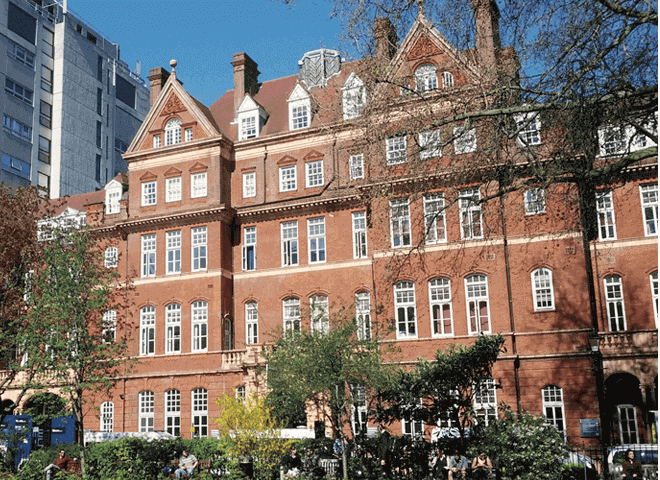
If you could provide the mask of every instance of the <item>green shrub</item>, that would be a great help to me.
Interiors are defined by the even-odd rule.
[[[18,480],[43,480],[44,476],[43,469],[54,461],[61,450],[64,450],[66,455],[72,458],[80,458],[80,447],[76,444],[69,444],[65,445],[56,445],[32,451],[28,460],[15,478]],[[66,478],[63,474],[60,478]]]

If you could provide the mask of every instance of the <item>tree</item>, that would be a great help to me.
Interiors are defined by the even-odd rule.
[[[16,334],[16,343],[27,356],[26,365],[35,369],[36,375],[26,386],[35,389],[56,385],[67,398],[76,420],[77,441],[83,446],[83,406],[87,395],[102,389],[109,389],[126,364],[126,339],[117,334],[118,329],[116,312],[123,311],[127,286],[118,283],[118,273],[113,269],[105,268],[98,242],[86,228],[74,228],[72,224],[53,225],[52,231],[43,230],[43,255],[39,264],[34,266],[23,331]]]
[[[329,422],[336,436],[343,439],[343,428],[350,418],[352,408],[356,400],[358,389],[368,392],[380,391],[390,380],[390,369],[384,362],[385,346],[379,344],[377,335],[361,335],[358,331],[358,326],[349,309],[343,309],[332,316],[328,329],[316,329],[312,331],[288,331],[276,341],[266,357],[268,363],[267,382],[269,388],[268,403],[275,407],[275,415],[279,418],[289,418],[307,407],[313,408],[324,422]],[[346,474],[346,465],[344,461],[344,474]]]
[[[503,348],[504,340],[501,335],[485,336],[476,337],[475,343],[471,345],[452,345],[448,349],[436,351],[435,361],[419,358],[416,366],[409,370],[399,370],[390,388],[380,392],[377,412],[378,418],[382,421],[390,423],[394,420],[411,419],[433,425],[443,421],[456,426],[461,432],[460,438],[465,439],[464,428],[473,426],[475,415],[473,411],[473,398],[486,381],[490,379],[492,367]]]
[[[221,398],[216,399],[216,404],[222,408],[222,415],[214,420],[220,430],[222,445],[236,468],[238,461],[250,456],[254,462],[256,478],[270,479],[272,472],[279,464],[283,457],[294,442],[290,439],[284,439],[279,436],[283,425],[272,416],[273,409],[267,406],[265,397],[249,396],[243,400],[231,395],[224,394]]]
[[[566,457],[568,450],[565,439],[561,432],[551,425],[542,417],[534,416],[525,411],[520,415],[515,415],[506,405],[502,405],[500,419],[481,429],[476,437],[472,439],[469,451],[471,456],[477,456],[480,452],[485,451],[489,457],[495,461],[506,477],[519,480],[554,479],[561,477],[562,465],[558,460]]]

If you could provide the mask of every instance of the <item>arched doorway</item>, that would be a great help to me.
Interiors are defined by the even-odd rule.
[[[629,444],[644,443],[650,441],[646,433],[648,410],[645,404],[640,386],[640,382],[636,376],[628,373],[616,373],[607,378],[605,382],[605,400],[607,417],[610,421],[610,437],[613,444]]]

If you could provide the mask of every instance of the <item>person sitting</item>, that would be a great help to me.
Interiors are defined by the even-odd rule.
[[[429,455],[429,460],[428,465],[430,478],[437,480],[443,480],[447,478],[448,468],[448,459],[444,452],[442,448],[437,447],[435,451],[435,455]]]
[[[621,478],[627,480],[634,480],[632,479],[640,480],[643,478],[643,474],[641,462],[636,459],[636,455],[634,451],[630,449],[626,451],[625,458],[622,465],[622,473]]]
[[[282,466],[286,476],[294,477],[298,477],[302,468],[302,462],[301,458],[297,455],[297,451],[295,446],[291,446],[290,453],[285,456],[282,462]]]
[[[317,479],[325,477],[325,471],[320,465],[320,459],[318,455],[314,454],[313,449],[309,446],[306,450],[306,454],[302,461],[302,477],[309,479]]]
[[[453,457],[449,459],[448,467],[448,480],[465,479],[468,466],[468,462],[466,458],[458,453],[456,453]]]
[[[483,480],[487,479],[491,472],[493,468],[491,460],[487,457],[486,453],[482,451],[479,455],[472,460],[472,475],[475,480]]]
[[[175,473],[177,480],[181,480],[182,475],[186,474],[188,478],[193,477],[194,471],[198,464],[198,461],[194,455],[190,454],[184,449],[182,452],[182,456],[179,460],[178,468]]]
[[[50,464],[44,469],[46,476],[46,480],[51,480],[51,476],[56,473],[62,470],[68,470],[73,464],[76,460],[66,456],[66,455],[64,450],[61,450],[59,456]]]

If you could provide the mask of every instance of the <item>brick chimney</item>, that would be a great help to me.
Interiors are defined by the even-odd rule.
[[[395,54],[398,42],[398,38],[395,28],[388,17],[380,17],[375,20],[374,25],[374,35],[376,43],[376,56],[390,60]]]
[[[480,62],[488,71],[494,72],[497,62],[497,58],[501,47],[499,31],[499,22],[500,14],[495,0],[471,0],[475,18],[476,29],[477,51]]]
[[[253,60],[245,53],[238,53],[233,55],[234,60],[231,62],[234,68],[234,113],[237,110],[244,98],[245,94],[249,94],[254,97],[258,90],[258,78],[259,72],[257,68],[257,63]]]
[[[150,82],[150,107],[153,107],[159,96],[162,89],[169,77],[170,73],[162,67],[158,67],[150,70],[150,74],[148,78]]]

